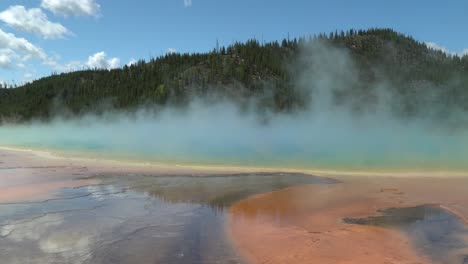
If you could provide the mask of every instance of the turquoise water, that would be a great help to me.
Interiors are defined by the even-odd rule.
[[[0,145],[17,147],[50,149],[70,153],[111,158],[174,163],[188,163],[222,165],[232,165],[344,170],[468,170],[468,132],[461,129],[454,130],[439,128],[428,122],[413,122],[403,123],[389,119],[367,118],[355,118],[351,116],[300,114],[294,116],[278,115],[266,122],[259,122],[255,115],[243,115],[228,107],[217,107],[185,113],[163,113],[156,116],[145,113],[132,116],[116,114],[110,118],[85,117],[78,120],[59,120],[49,123],[35,123],[26,125],[0,126]]]

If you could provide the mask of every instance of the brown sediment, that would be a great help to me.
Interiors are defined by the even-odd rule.
[[[431,178],[412,175],[394,178],[380,176],[360,177],[349,175],[338,179],[344,183],[329,185],[306,185],[255,196],[235,204],[229,211],[227,230],[233,243],[243,257],[252,263],[427,263],[431,262],[414,251],[408,238],[398,231],[379,227],[362,226],[345,224],[340,220],[346,217],[359,218],[375,214],[378,209],[393,207],[406,207],[424,204],[437,204],[450,211],[462,219],[466,219],[468,215],[468,178],[453,178],[449,177]],[[89,179],[94,175],[120,174],[130,177],[132,173],[137,174],[165,175],[178,174],[190,175],[247,172],[252,169],[238,168],[177,166],[160,164],[132,163],[117,161],[105,161],[93,159],[57,158],[44,153],[0,149],[0,203],[36,199],[45,200],[60,188],[96,184]]]
[[[90,180],[78,180],[72,181],[68,180],[62,181],[56,181],[41,183],[34,183],[8,187],[0,187],[0,203],[22,202],[27,201],[34,201],[42,199],[48,199],[53,192],[62,188],[68,188],[99,184],[98,180],[88,179]]]
[[[75,187],[98,184],[100,182],[92,177],[98,175],[128,175],[137,174],[166,175],[179,174],[188,175],[230,172],[243,172],[238,169],[206,168],[202,167],[195,169],[188,166],[173,166],[161,164],[156,164],[136,163],[120,161],[65,157],[54,156],[50,152],[5,148],[0,146],[0,203],[6,203],[22,201],[36,201],[51,198],[54,194],[54,192],[65,187]]]
[[[340,220],[347,217],[359,218],[377,214],[377,210],[385,208],[413,206],[423,204],[436,204],[453,213],[465,221],[468,214],[468,178],[389,178],[347,177],[342,184],[322,186],[318,185],[299,186],[265,194],[257,195],[237,203],[231,207],[227,225],[227,232],[238,252],[250,263],[364,263],[432,263],[429,259],[418,254],[410,242],[409,238],[399,231],[375,226],[347,225]]]
[[[37,169],[49,169],[53,171],[64,169],[73,169],[73,174],[79,174],[83,177],[113,173],[122,174],[144,174],[146,173],[154,175],[194,175],[192,176],[211,174],[226,174],[252,172],[265,172],[265,168],[250,168],[234,166],[211,166],[199,165],[169,164],[152,162],[136,161],[118,160],[102,158],[87,158],[82,155],[78,156],[69,156],[65,154],[56,154],[53,152],[14,148],[4,147],[0,146],[0,173],[2,169]]]
[[[0,203],[5,203],[31,201],[46,199],[50,198],[56,190],[67,187],[77,187],[99,183],[97,179],[77,179],[82,176],[85,168],[71,165],[67,162],[50,159],[33,153],[9,150],[0,150],[0,184]]]

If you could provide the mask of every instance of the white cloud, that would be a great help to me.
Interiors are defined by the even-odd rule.
[[[88,255],[90,251],[90,244],[92,241],[91,236],[83,235],[83,232],[55,232],[51,234],[51,235],[44,239],[40,240],[39,245],[40,249],[45,253],[52,254],[59,254],[69,259],[77,259],[76,263],[84,263],[79,260]]]
[[[429,48],[434,50],[438,50],[443,52],[449,55],[454,56],[456,55],[461,57],[465,55],[468,55],[468,48],[467,48],[460,52],[457,52],[450,50],[447,48],[443,46],[433,42],[425,42],[425,45]]]
[[[8,239],[12,240],[16,242],[21,242],[29,240],[35,241],[39,240],[43,236],[52,228],[61,225],[63,222],[63,215],[46,215],[42,217],[36,218],[31,221],[22,222],[20,221],[16,221],[10,224],[5,225],[0,228],[0,235],[8,237]]]
[[[107,56],[105,52],[99,52],[89,57],[85,65],[90,68],[93,69],[97,68],[98,69],[111,69],[120,67],[120,60],[117,58],[113,58],[107,59],[106,56]]]
[[[12,63],[11,59],[8,55],[4,54],[0,54],[0,68],[5,68],[3,69],[10,68]]]
[[[57,63],[61,58],[57,56],[53,59],[48,60],[46,63],[48,65],[58,72],[70,72],[88,69],[112,69],[120,67],[120,58],[113,58],[107,59],[107,54],[104,52],[99,52],[88,57],[87,61],[83,62],[78,60],[69,62],[65,64]],[[129,62],[132,63],[132,61]]]
[[[136,59],[132,58],[130,60],[126,65],[129,66],[136,65],[138,62]]]
[[[464,49],[461,53],[462,56],[468,55],[468,48]]]
[[[174,48],[168,48],[166,52],[166,54],[170,54],[177,53],[177,50]]]
[[[11,68],[13,60],[13,58],[15,55],[14,51],[13,51],[9,49],[2,49],[4,50],[0,50],[0,68],[7,69]]]
[[[442,46],[437,44],[438,43],[430,42],[425,42],[426,46],[431,49],[438,50],[448,54],[452,53],[448,51],[448,49]]]
[[[187,7],[191,7],[192,5],[192,0],[184,0],[184,6]]]
[[[18,30],[37,34],[41,36],[46,39],[51,39],[60,38],[71,33],[63,25],[49,21],[47,16],[41,9],[37,8],[27,9],[23,6],[18,5],[16,6],[12,6],[0,13],[0,20],[4,22],[10,26]]]
[[[100,5],[94,0],[42,0],[41,7],[49,10],[55,14],[66,16],[95,16],[99,13],[100,9]]]
[[[17,56],[17,52],[23,54],[22,58],[23,62],[32,58],[36,58],[44,60],[44,61],[48,59],[45,53],[41,48],[34,45],[27,40],[23,38],[16,37],[14,34],[5,32],[0,28],[0,50],[9,50],[13,52],[10,53],[10,57]]]

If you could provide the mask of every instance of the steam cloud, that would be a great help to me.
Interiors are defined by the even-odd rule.
[[[305,47],[297,63],[290,67],[296,77],[296,89],[311,101],[309,108],[292,114],[280,113],[268,113],[268,122],[259,122],[258,114],[251,112],[242,112],[231,102],[224,100],[209,105],[200,100],[193,101],[187,109],[167,108],[157,112],[150,109],[142,109],[136,113],[109,113],[100,117],[88,115],[72,120],[58,118],[49,123],[36,122],[20,125],[7,125],[0,128],[0,145],[49,148],[63,150],[89,151],[103,155],[157,161],[162,161],[292,167],[351,170],[355,169],[426,170],[468,170],[466,162],[468,151],[468,136],[466,128],[456,129],[442,128],[431,121],[432,112],[428,110],[425,117],[408,120],[397,118],[394,113],[398,108],[398,96],[391,93],[387,83],[383,81],[375,85],[370,93],[373,102],[358,110],[362,99],[355,95],[345,103],[337,104],[335,94],[346,94],[354,84],[358,83],[359,74],[347,51],[331,48],[317,43],[309,47]],[[459,116],[454,108],[450,116]],[[429,93],[428,98],[437,97]]]

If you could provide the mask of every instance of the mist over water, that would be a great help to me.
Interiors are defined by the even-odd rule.
[[[425,116],[406,119],[397,118],[393,113],[398,107],[397,95],[392,95],[385,81],[376,84],[371,93],[374,102],[356,112],[355,107],[359,102],[348,101],[337,105],[335,94],[346,93],[357,81],[357,68],[346,51],[317,44],[304,48],[299,60],[289,68],[295,73],[295,86],[310,102],[309,107],[292,113],[258,113],[254,111],[242,111],[233,103],[225,99],[210,104],[203,100],[195,100],[183,110],[168,106],[162,110],[145,109],[132,113],[112,112],[99,116],[88,115],[73,119],[58,118],[48,123],[36,122],[18,125],[4,125],[0,127],[0,145],[50,149],[82,152],[114,158],[126,158],[152,161],[280,167],[291,167],[346,170],[468,170],[466,162],[468,155],[468,131],[463,128],[444,127],[441,123],[433,122],[432,116],[434,107],[428,108]],[[457,110],[453,109],[445,118],[459,120]],[[437,97],[433,93],[424,96]]]

